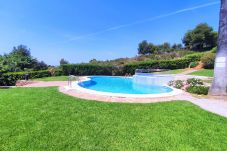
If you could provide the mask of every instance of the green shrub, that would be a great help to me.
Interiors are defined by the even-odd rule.
[[[187,92],[195,94],[200,94],[207,95],[209,90],[209,87],[203,86],[190,86],[187,88]]]
[[[201,60],[203,64],[205,69],[213,69],[214,67],[215,58],[215,54],[213,53],[208,52],[210,53],[205,53],[203,57],[202,56]]]
[[[123,73],[127,73],[134,74],[136,69],[183,69],[189,66],[189,65],[191,61],[189,59],[185,59],[185,58],[183,59],[167,60],[161,60],[147,61],[134,63],[128,64],[123,67]]]
[[[215,47],[211,49],[211,53],[216,53],[217,51],[217,47]]]
[[[197,61],[193,62],[191,62],[189,66],[190,68],[194,68],[199,65],[199,62]]]
[[[190,62],[200,61],[202,57],[204,54],[205,53],[194,53],[192,54],[186,55],[185,58],[190,60]]]
[[[51,75],[51,73],[47,70],[40,70],[42,71],[37,71],[21,72],[15,72],[2,74],[0,77],[0,85],[3,86],[13,86],[15,85],[17,80],[23,80],[25,79],[25,75],[28,75],[28,78],[31,79],[46,77],[50,77]],[[62,71],[60,70],[56,70],[55,74],[56,76],[61,75],[62,75]]]
[[[104,65],[87,64],[69,64],[67,65],[62,65],[62,70],[64,75],[81,75],[79,76],[86,75],[113,75],[113,71],[118,74],[117,68],[112,67],[114,66]]]
[[[173,87],[179,89],[183,88],[184,84],[184,81],[180,80],[175,80],[177,81],[170,81],[168,84],[168,85]]]
[[[187,79],[187,84],[191,86],[199,86],[204,84],[202,80],[201,79],[191,78],[192,79]]]

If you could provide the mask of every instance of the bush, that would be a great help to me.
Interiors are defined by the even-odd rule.
[[[184,81],[180,80],[175,80],[177,81],[170,81],[168,84],[168,85],[173,87],[179,89],[183,88],[184,84]]]
[[[200,94],[207,95],[208,94],[209,88],[210,87],[202,86],[190,86],[187,88],[187,92],[195,94],[199,94],[202,95]]]
[[[203,57],[202,56],[201,60],[203,64],[205,69],[213,69],[214,67],[215,58],[215,54],[213,53],[208,52],[210,53],[205,53]]]
[[[217,47],[215,47],[211,49],[211,53],[216,53],[217,51]]]
[[[193,53],[195,54],[190,54],[185,56],[185,58],[190,60],[190,62],[200,61],[202,57],[204,54],[205,53]]]
[[[51,73],[47,70],[40,70],[42,71],[38,71],[22,72],[15,72],[2,74],[0,77],[0,85],[3,86],[13,86],[15,85],[17,80],[23,80],[25,79],[25,75],[29,74],[28,75],[28,78],[31,79],[46,77],[50,77],[51,75]],[[58,75],[62,75],[62,71],[60,70],[56,70],[55,74],[56,76]]]
[[[118,72],[118,69],[112,66],[106,65],[102,65],[86,64],[69,64],[67,65],[62,65],[62,70],[64,75],[77,75],[81,76],[86,75],[106,75],[121,74],[119,73],[120,71],[120,67]],[[115,73],[112,72],[114,71]]]
[[[185,59],[186,58],[182,59],[168,60],[162,60],[146,61],[137,63],[133,63],[125,65],[123,68],[123,73],[127,73],[134,74],[136,69],[183,69],[189,66],[189,65],[191,61],[189,59]]]
[[[190,68],[194,68],[199,65],[199,62],[197,61],[193,62],[191,62],[189,66]]]
[[[202,80],[201,79],[191,78],[192,79],[187,79],[187,84],[191,86],[200,86],[204,84]]]

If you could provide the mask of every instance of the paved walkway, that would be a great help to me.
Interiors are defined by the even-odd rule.
[[[163,102],[177,100],[185,100],[197,105],[203,109],[208,111],[222,116],[227,117],[227,97],[213,98],[199,98],[195,97],[190,94],[185,92],[179,95],[175,96],[168,97],[154,98],[132,98],[120,97],[106,96],[102,95],[90,94],[76,90],[70,89],[67,86],[67,82],[63,81],[45,82],[37,81],[22,87],[43,87],[58,86],[60,92],[71,96],[84,99],[100,101],[105,102],[109,102],[130,103],[148,103]]]

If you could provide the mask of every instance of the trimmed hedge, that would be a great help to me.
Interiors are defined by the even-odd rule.
[[[200,95],[202,94],[203,95],[207,95],[209,90],[209,87],[203,86],[191,86],[187,88],[187,92]]]
[[[120,67],[116,67],[107,65],[103,65],[87,64],[69,64],[65,65],[62,65],[62,70],[64,75],[77,75],[81,76],[88,75],[122,75],[122,69]]]
[[[192,62],[200,61],[202,57],[205,53],[193,53],[195,54],[190,54],[185,56],[185,59],[189,59],[191,63]]]
[[[42,71],[38,71],[22,72],[17,72],[7,73],[0,75],[0,86],[13,86],[15,85],[17,80],[24,80],[26,75],[28,74],[28,78],[31,79],[46,77],[48,77],[52,76],[50,72],[51,71],[45,70],[40,70]],[[55,73],[56,76],[61,75],[62,75],[62,71],[61,70],[57,70]]]
[[[125,73],[127,73],[134,74],[136,69],[172,69],[170,70],[175,69],[183,69],[188,67],[191,61],[191,59],[184,58],[184,59],[167,60],[160,60],[162,61],[157,60],[153,61],[149,61],[137,63],[129,64],[124,66],[123,71]]]
[[[214,67],[215,60],[216,54],[214,53],[207,53],[201,58],[201,62],[203,63],[205,69],[213,69]]]

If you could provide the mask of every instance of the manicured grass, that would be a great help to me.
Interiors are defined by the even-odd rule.
[[[182,73],[188,69],[177,69],[175,70],[171,70],[163,72],[159,72],[162,74],[178,74]]]
[[[190,75],[203,76],[213,77],[214,73],[212,72],[215,72],[211,69],[204,69],[190,73]]]
[[[47,77],[34,79],[32,80],[39,81],[67,81],[68,80],[68,76],[56,76],[52,77]]]
[[[188,102],[180,101],[162,103],[148,104],[134,104],[104,103],[77,99],[57,92],[57,88],[20,88],[0,90],[0,150],[99,150],[126,150],[130,151],[137,150],[147,150],[174,151],[178,150],[191,151],[197,150],[201,151],[216,150],[226,150],[227,146],[227,119],[205,111],[194,105]]]

